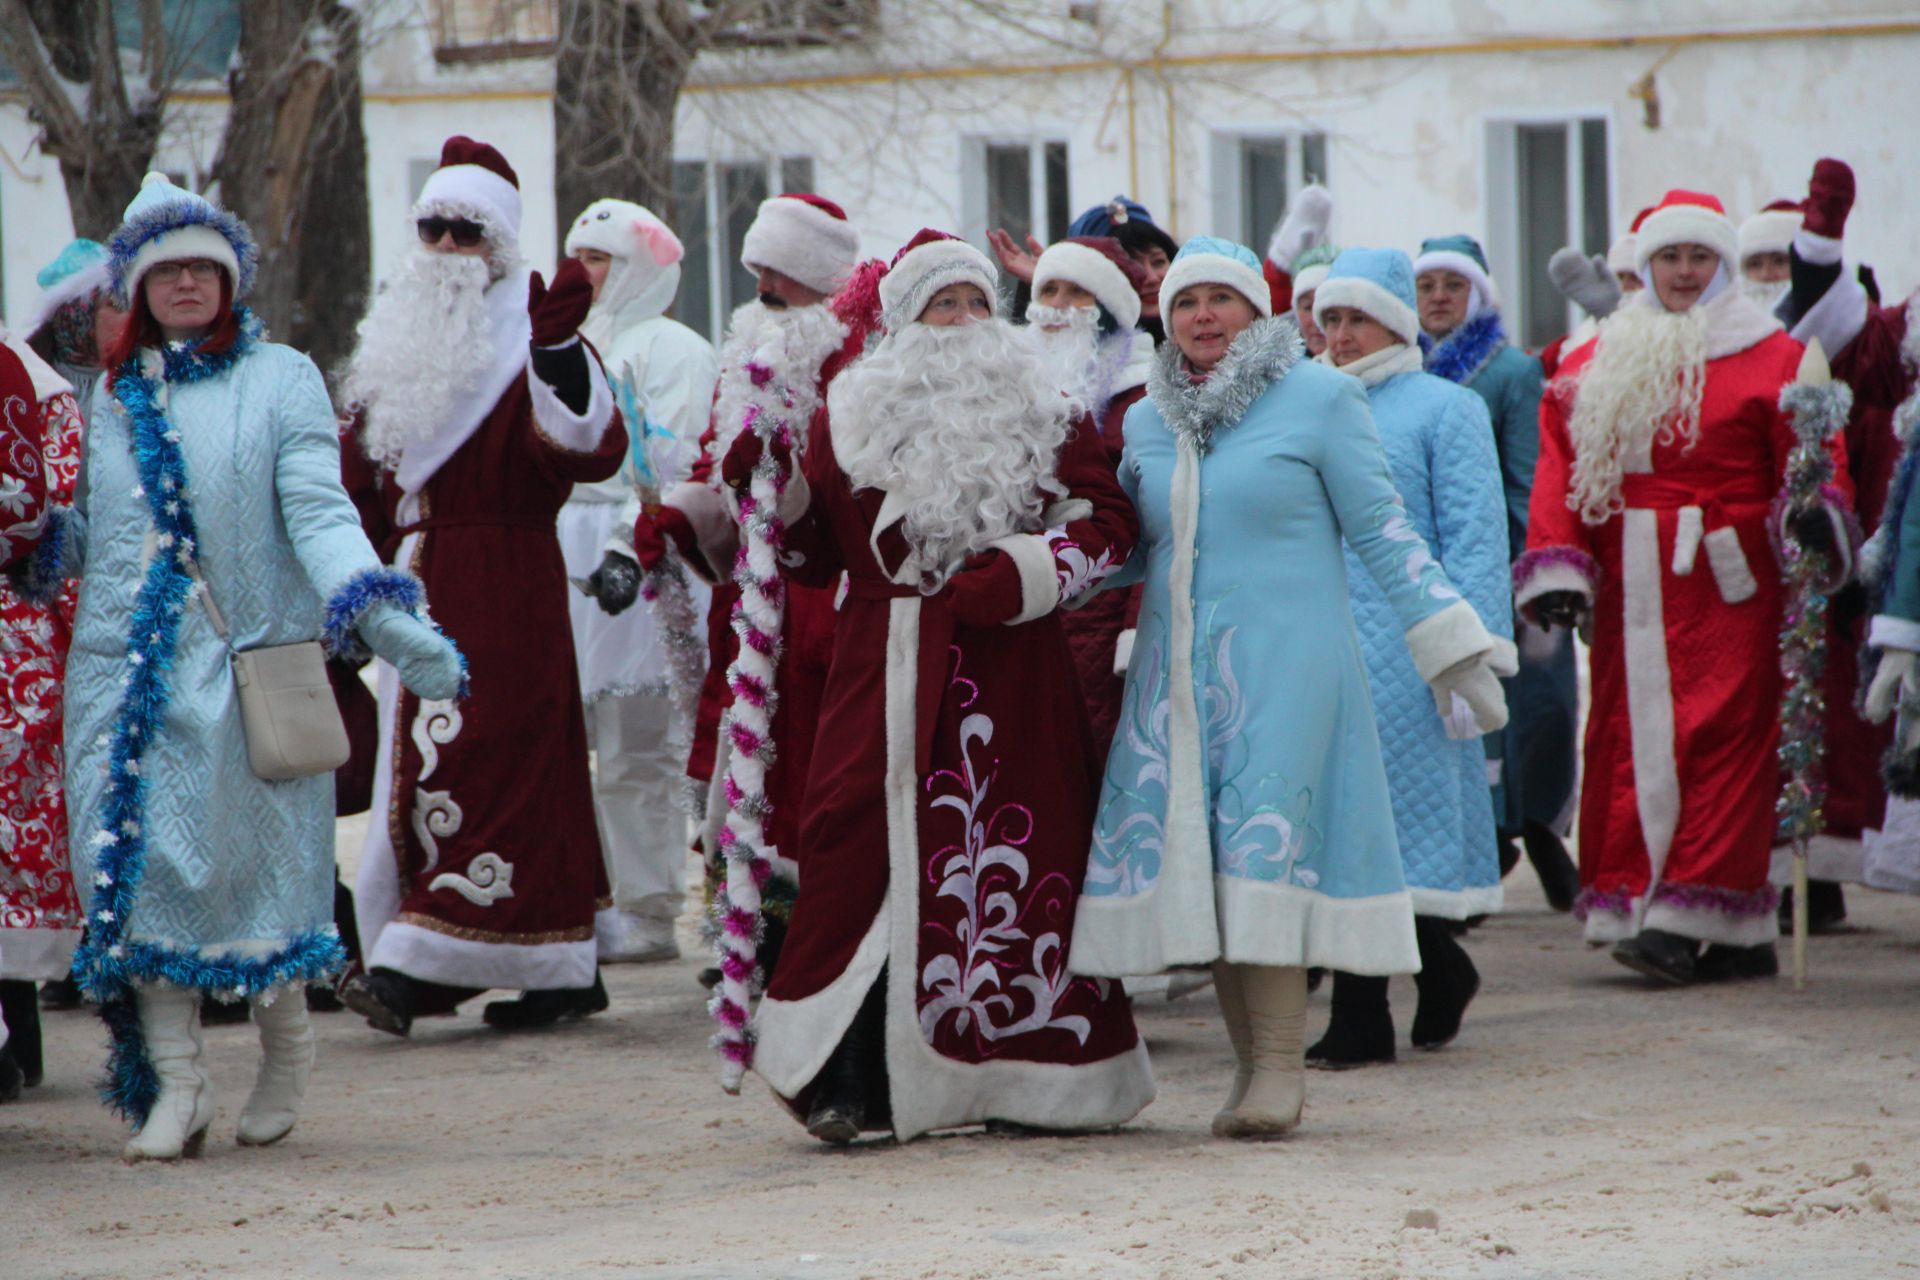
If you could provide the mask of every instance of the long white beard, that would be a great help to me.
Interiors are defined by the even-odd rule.
[[[1776,306],[1791,288],[1791,280],[1773,281],[1761,281],[1742,276],[1739,282],[1740,291],[1763,310],[1771,314]]]
[[[1098,329],[1100,315],[1097,307],[1057,308],[1032,303],[1028,309],[1029,330],[1044,367],[1056,385],[1070,399],[1092,411],[1104,406],[1113,374]]]
[[[1701,304],[1676,313],[1637,298],[1628,301],[1602,323],[1594,356],[1578,379],[1569,430],[1574,456],[1567,503],[1588,523],[1598,525],[1622,508],[1621,481],[1630,464],[1643,468],[1655,442],[1691,447],[1698,441],[1708,339],[1708,309]]]
[[[1066,493],[1056,476],[1059,452],[1076,412],[1023,334],[1001,319],[952,326],[911,323],[885,339],[832,384],[827,398],[836,457],[855,488],[881,488],[905,502],[903,534],[919,570],[919,589],[928,595],[939,590],[969,557],[1009,534],[1039,532],[1046,502]]]
[[[818,373],[827,360],[845,344],[850,332],[826,304],[773,310],[754,300],[735,310],[720,354],[721,372],[714,405],[714,458],[721,459],[743,426],[747,408],[752,405],[784,404],[785,396],[791,396],[791,409],[782,408],[794,432],[796,457],[804,450],[807,426],[818,403]],[[773,376],[766,385],[756,385],[752,365],[770,369]]]
[[[347,402],[364,410],[363,446],[371,459],[392,469],[410,444],[429,438],[442,428],[460,396],[473,388],[487,371],[493,353],[485,295],[490,282],[488,262],[478,257],[414,250],[406,256],[399,271],[379,294],[357,328],[358,341],[344,380]]]

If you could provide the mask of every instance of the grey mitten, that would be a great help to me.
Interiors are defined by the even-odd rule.
[[[395,667],[402,683],[425,701],[442,701],[456,697],[460,689],[463,674],[460,654],[451,642],[431,625],[384,600],[369,607],[357,627],[368,648]]]
[[[1603,319],[1615,310],[1624,295],[1603,255],[1586,256],[1576,249],[1567,246],[1555,252],[1549,260],[1548,271],[1550,279],[1558,290],[1596,320]]]

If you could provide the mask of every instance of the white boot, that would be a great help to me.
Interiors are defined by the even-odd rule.
[[[124,1157],[131,1161],[149,1159],[168,1160],[198,1156],[214,1114],[212,1084],[201,1059],[203,1049],[198,1022],[198,999],[194,992],[157,981],[135,993],[147,1054],[159,1079],[159,1092],[141,1129],[127,1142]]]
[[[1212,1131],[1215,1136],[1226,1136],[1235,1112],[1245,1098],[1253,1078],[1251,1039],[1239,966],[1217,960],[1213,966],[1213,978],[1235,1059],[1236,1069],[1228,1098],[1213,1120]]]
[[[238,1142],[246,1146],[264,1146],[280,1140],[293,1128],[308,1083],[315,1054],[315,1043],[302,988],[296,985],[282,988],[273,1002],[255,1001],[252,1018],[258,1027],[263,1055],[254,1087],[238,1120]]]
[[[1215,1133],[1234,1138],[1263,1139],[1277,1138],[1297,1127],[1303,1109],[1305,1084],[1304,1037],[1307,992],[1305,968],[1242,965],[1237,968],[1250,1037],[1252,1077],[1248,1090],[1224,1125],[1216,1125]]]

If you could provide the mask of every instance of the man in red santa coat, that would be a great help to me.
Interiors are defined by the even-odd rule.
[[[717,835],[729,807],[723,789],[731,746],[721,728],[733,697],[726,675],[739,646],[731,624],[740,592],[731,579],[742,540],[738,504],[717,475],[717,463],[752,418],[775,414],[799,441],[833,378],[861,351],[872,323],[870,288],[847,287],[856,274],[860,238],[839,205],[814,194],[783,194],[763,202],[742,243],[741,263],[757,277],[758,297],[734,311],[720,355],[721,372],[701,453],[689,479],[666,491],[659,512],[640,516],[634,542],[642,568],[652,570],[670,543],[692,570],[714,585],[708,617],[709,661],[687,772],[710,787],[700,846],[710,861],[710,884],[717,879]],[[835,619],[833,584],[789,588],[776,679],[778,698],[771,730],[776,755],[766,779],[769,845],[776,882],[767,893],[770,936],[761,954],[768,963],[777,953],[781,920],[798,884],[798,816],[831,648]],[[702,980],[717,981],[718,970],[709,970]]]
[[[1631,968],[1668,982],[1776,974],[1776,895],[1766,876],[1775,818],[1783,592],[1770,523],[1786,520],[1803,544],[1826,552],[1843,582],[1852,568],[1842,492],[1820,507],[1771,513],[1795,436],[1778,399],[1797,374],[1803,348],[1734,284],[1737,256],[1735,230],[1712,195],[1670,191],[1638,227],[1635,264],[1649,282],[1601,325],[1597,342],[1570,354],[1542,408],[1541,454],[1531,499],[1528,550],[1515,565],[1516,603],[1533,620],[1590,629],[1592,682],[1580,811],[1581,893],[1575,908],[1592,943],[1614,943],[1613,956]],[[1844,481],[1844,443],[1830,446]]]
[[[1138,529],[1093,420],[1060,393],[1025,337],[996,315],[995,270],[983,254],[951,236],[923,231],[906,247],[880,285],[886,337],[834,385],[812,430],[802,479],[785,494],[787,576],[820,586],[848,579],[801,830],[808,881],[794,909],[783,955],[755,1019],[757,1071],[821,1140],[844,1144],[865,1129],[890,1129],[900,1138],[985,1120],[1072,1130],[1121,1124],[1152,1099],[1152,1080],[1119,983],[1071,976],[1067,948],[1089,843],[1099,772],[1057,609],[1092,590],[1127,558]],[[724,460],[727,481],[747,484],[761,441],[744,436]]]
[[[524,265],[518,244],[521,203],[515,173],[492,146],[454,136],[414,208],[419,241],[363,320],[345,388],[360,413],[361,479],[378,485],[374,543],[425,583],[438,623],[457,640],[469,663],[470,696],[425,703],[380,669],[380,743],[370,824],[356,889],[359,932],[369,972],[349,983],[342,996],[376,1028],[405,1036],[415,1015],[441,1012],[487,988],[520,988],[521,999],[487,1005],[485,1020],[501,1028],[537,1025],[607,1007],[595,960],[595,914],[609,893],[597,834],[556,516],[576,483],[611,477],[625,456],[626,438],[599,360],[577,335],[593,299],[590,280],[577,260],[562,264],[550,289]]]

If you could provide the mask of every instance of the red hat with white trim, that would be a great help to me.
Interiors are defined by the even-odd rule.
[[[1075,284],[1093,296],[1112,316],[1121,329],[1133,329],[1138,323],[1141,305],[1139,290],[1146,280],[1144,270],[1129,256],[1116,238],[1088,236],[1065,239],[1050,246],[1038,257],[1030,286],[1036,299],[1046,283],[1057,278]]]
[[[1647,213],[1636,228],[1635,269],[1643,274],[1652,258],[1662,249],[1681,244],[1699,244],[1715,251],[1733,273],[1739,267],[1737,234],[1719,199],[1711,194],[1673,188]]]
[[[444,143],[439,166],[427,179],[413,208],[416,217],[438,214],[463,215],[485,227],[488,240],[503,248],[518,245],[522,210],[517,174],[496,148],[463,135],[454,135]]]
[[[879,285],[883,324],[889,333],[895,333],[917,319],[937,291],[951,284],[968,283],[982,290],[992,314],[999,315],[998,271],[984,253],[959,237],[932,228],[921,229],[899,252]]]
[[[819,292],[831,295],[838,292],[847,282],[858,260],[859,234],[848,221],[844,210],[833,202],[812,193],[786,193],[763,201],[742,242],[741,263],[750,271],[771,269]]]
[[[1789,253],[1795,234],[1802,226],[1803,212],[1801,203],[1782,199],[1774,201],[1744,221],[1738,230],[1738,259],[1742,263],[1755,254],[1772,252]]]

